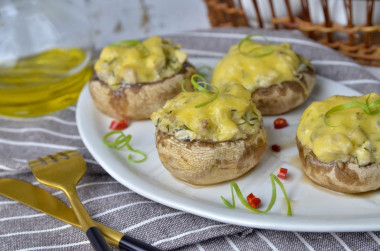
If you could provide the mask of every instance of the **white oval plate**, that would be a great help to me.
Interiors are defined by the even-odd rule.
[[[163,166],[160,161],[155,147],[154,126],[150,120],[139,122],[133,121],[130,127],[123,131],[133,136],[131,142],[133,147],[147,153],[148,160],[140,164],[132,164],[127,161],[128,151],[124,150],[116,151],[105,146],[102,142],[103,136],[109,131],[108,127],[113,119],[103,114],[95,107],[87,85],[83,90],[78,101],[76,117],[79,132],[85,145],[96,160],[109,174],[119,182],[137,193],[152,200],[170,207],[221,222],[244,226],[267,229],[294,231],[323,232],[340,231],[371,231],[380,230],[380,194],[376,192],[367,193],[363,195],[348,195],[327,190],[314,184],[303,175],[295,142],[296,128],[303,111],[312,101],[321,100],[333,95],[360,95],[357,92],[326,78],[317,76],[317,84],[306,104],[283,116],[291,126],[278,130],[273,129],[273,122],[278,116],[265,117],[264,122],[268,135],[268,148],[263,158],[255,168],[247,174],[235,180],[240,187],[244,196],[252,192],[256,196],[262,199],[261,209],[266,208],[269,202],[271,194],[271,185],[269,174],[274,173],[281,167],[288,168],[288,178],[283,182],[291,202],[293,213],[292,217],[286,216],[286,204],[281,190],[277,187],[277,200],[271,211],[265,215],[261,215],[250,212],[236,200],[237,207],[233,210],[228,208],[221,202],[220,195],[231,201],[230,182],[204,187],[198,187],[190,186],[174,178]],[[190,60],[195,66],[204,65],[215,66],[217,60],[213,59],[200,58]],[[281,145],[282,149],[280,153],[273,153],[270,148],[273,144]]]

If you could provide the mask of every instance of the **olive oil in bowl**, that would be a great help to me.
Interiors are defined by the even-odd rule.
[[[42,115],[62,109],[76,102],[80,92],[85,84],[89,81],[92,73],[92,68],[90,64],[91,55],[87,52],[78,48],[65,49],[61,48],[55,48],[41,52],[41,53],[20,59],[16,62],[0,62],[0,114],[5,116],[26,117]]]

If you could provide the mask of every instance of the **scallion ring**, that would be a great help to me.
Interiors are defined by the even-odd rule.
[[[108,146],[113,148],[119,150],[125,147],[130,151],[139,154],[143,156],[143,158],[139,160],[133,160],[131,154],[128,155],[128,159],[127,160],[132,163],[139,163],[143,162],[147,159],[147,155],[141,151],[135,149],[131,147],[130,142],[132,135],[128,134],[129,135],[125,135],[122,131],[118,130],[116,130],[108,133],[104,135],[103,139],[103,143]],[[113,134],[119,134],[114,141],[108,141],[108,139],[111,135],[115,135]]]
[[[183,79],[182,83],[181,81],[181,88],[183,92],[187,92],[187,91],[184,86],[184,84],[186,81],[186,79]]]
[[[128,156],[128,161],[132,162],[133,163],[140,163],[146,160],[147,158],[146,154],[139,150],[137,150],[131,147],[130,142],[130,141],[132,137],[133,136],[129,134],[129,135],[126,136],[126,141],[125,139],[126,145],[128,149],[129,150],[135,153],[139,154],[143,156],[143,159],[139,160],[134,160],[133,161],[132,156],[130,153]]]
[[[117,46],[125,48],[131,48],[135,47],[141,43],[139,40],[125,40],[121,41],[110,44],[110,46]]]
[[[206,105],[214,101],[219,95],[219,89],[217,86],[209,84],[202,75],[198,74],[194,74],[191,78],[191,82],[193,86],[194,90],[206,93],[214,93],[215,95],[210,99],[202,103],[195,106],[195,108],[198,108]],[[216,91],[214,92],[212,91],[207,88],[210,87]],[[200,81],[196,81],[196,77],[200,79]],[[199,84],[203,84],[205,86],[203,86]]]
[[[348,109],[353,107],[360,106],[364,112],[365,113],[369,115],[374,115],[380,113],[380,100],[377,100],[371,103],[369,103],[369,101],[370,95],[366,98],[366,103],[365,103],[358,101],[351,101],[341,105],[336,106],[328,110],[324,115],[324,123],[328,126],[332,127],[336,127],[339,125],[332,125],[328,124],[327,119],[331,114],[342,110]]]
[[[235,199],[233,190],[234,191],[235,189],[235,192],[238,198],[243,205],[248,209],[256,213],[263,214],[265,214],[265,211],[262,211],[254,208],[250,206],[243,196],[239,187],[235,182],[231,182],[230,185],[232,197],[232,204],[230,203],[222,196],[221,197],[222,200],[225,205],[230,208],[233,209],[235,208]],[[267,209],[269,211],[270,210],[269,205]],[[272,193],[272,197],[273,195],[275,193]],[[269,210],[268,209],[269,207]]]
[[[193,86],[193,88],[197,91],[199,91],[207,93],[212,93],[211,91],[207,89],[207,86],[211,86],[205,79],[202,75],[198,74],[193,74],[191,78],[191,82]],[[199,78],[200,80],[201,81],[196,81],[196,78]],[[201,84],[205,85],[205,87],[200,85]]]
[[[368,108],[373,111],[370,112],[371,116],[372,115],[380,113],[380,107],[376,108],[378,109],[372,110],[373,108],[380,105],[380,100],[379,100],[372,102],[368,107]]]
[[[115,46],[122,47],[127,49],[137,47],[136,49],[137,49],[143,52],[143,56],[146,57],[150,55],[150,53],[148,49],[146,47],[141,41],[137,40],[123,40],[125,41],[121,41],[110,44],[110,46]]]
[[[255,115],[247,117],[249,116],[247,115],[251,115],[253,114],[248,114],[248,112],[245,116],[245,119],[244,119],[248,124],[252,126],[253,125],[256,123],[252,123],[252,121],[257,120],[258,120],[258,115],[254,112],[252,113]]]
[[[292,212],[290,200],[289,199],[287,193],[283,184],[274,174],[270,174],[271,180],[273,180],[277,182],[277,183],[280,187],[284,195],[287,205],[287,216],[292,216]]]
[[[103,143],[108,146],[114,148],[119,144],[123,142],[124,140],[123,138],[121,141],[121,138],[125,136],[124,135],[121,130],[115,130],[110,132],[105,135],[104,135],[103,139]],[[110,142],[110,141],[106,140],[112,135],[114,135],[115,134],[120,134],[115,140]]]
[[[253,49],[247,52],[242,50],[242,45],[247,42],[252,43],[256,43],[250,39],[253,37],[262,37],[266,40],[267,40],[265,36],[263,36],[255,34],[250,34],[252,35],[248,35],[239,42],[238,47],[238,51],[245,56],[255,58],[259,58],[267,56],[273,53],[274,51],[274,49],[270,47],[264,46],[256,48]]]
[[[207,65],[202,65],[198,67],[197,70],[198,74],[202,75],[205,78],[209,77],[211,74],[213,69],[211,69],[213,68]]]
[[[120,135],[120,136],[116,138],[115,143],[116,144],[112,147],[114,148],[118,150],[119,150],[125,147],[127,143],[126,142],[126,136],[124,135]]]
[[[282,183],[274,174],[270,174],[270,176],[272,187],[272,192],[271,199],[268,205],[266,210],[262,211],[251,207],[245,199],[241,192],[239,187],[235,182],[231,182],[230,184],[232,197],[232,204],[227,201],[222,195],[221,198],[224,204],[229,208],[234,209],[235,207],[235,200],[233,191],[234,189],[239,200],[245,207],[251,211],[256,212],[254,213],[264,214],[270,211],[275,203],[276,199],[276,187],[275,182],[277,182],[281,189],[287,202],[287,216],[292,216],[292,211],[290,201],[288,197],[285,189]]]

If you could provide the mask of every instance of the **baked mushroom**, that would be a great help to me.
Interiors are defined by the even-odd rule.
[[[253,35],[249,35],[238,44],[231,47],[227,55],[220,60],[215,68],[212,76],[211,83],[219,86],[228,83],[240,83],[250,91],[254,102],[263,115],[273,115],[285,113],[301,105],[309,96],[315,84],[315,71],[310,62],[310,61],[295,53],[287,42],[279,45],[267,44],[261,44],[250,40]]]
[[[380,184],[380,97],[376,92],[359,97],[337,96],[331,97],[322,101],[312,103],[304,112],[297,129],[297,145],[305,174],[313,181],[318,184],[329,189],[345,193],[360,193],[378,189]]]
[[[141,120],[148,119],[152,112],[162,107],[168,99],[172,98],[181,91],[181,83],[185,80],[184,87],[188,90],[192,90],[189,80],[190,76],[196,72],[195,68],[186,60],[187,56],[185,52],[181,51],[180,45],[174,45],[171,40],[154,36],[142,42],[135,40],[122,41],[106,46],[102,51],[95,65],[95,72],[89,84],[89,89],[95,104],[99,110],[113,118],[120,119],[126,119]]]
[[[183,92],[167,102],[165,106],[152,114],[151,118],[156,127],[156,145],[160,159],[165,168],[175,177],[181,180],[194,185],[209,185],[234,179],[254,168],[264,154],[267,141],[267,136],[264,128],[261,114],[251,100],[249,91],[239,84],[229,84],[223,86],[216,92],[207,91],[203,92]]]

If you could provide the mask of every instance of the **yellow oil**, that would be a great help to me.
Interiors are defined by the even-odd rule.
[[[80,92],[85,84],[90,79],[92,72],[89,56],[84,50],[77,48],[65,49],[55,48],[27,57],[23,58],[11,65],[0,62],[0,114],[5,116],[24,117],[38,116],[56,111],[66,107],[76,102]]]

